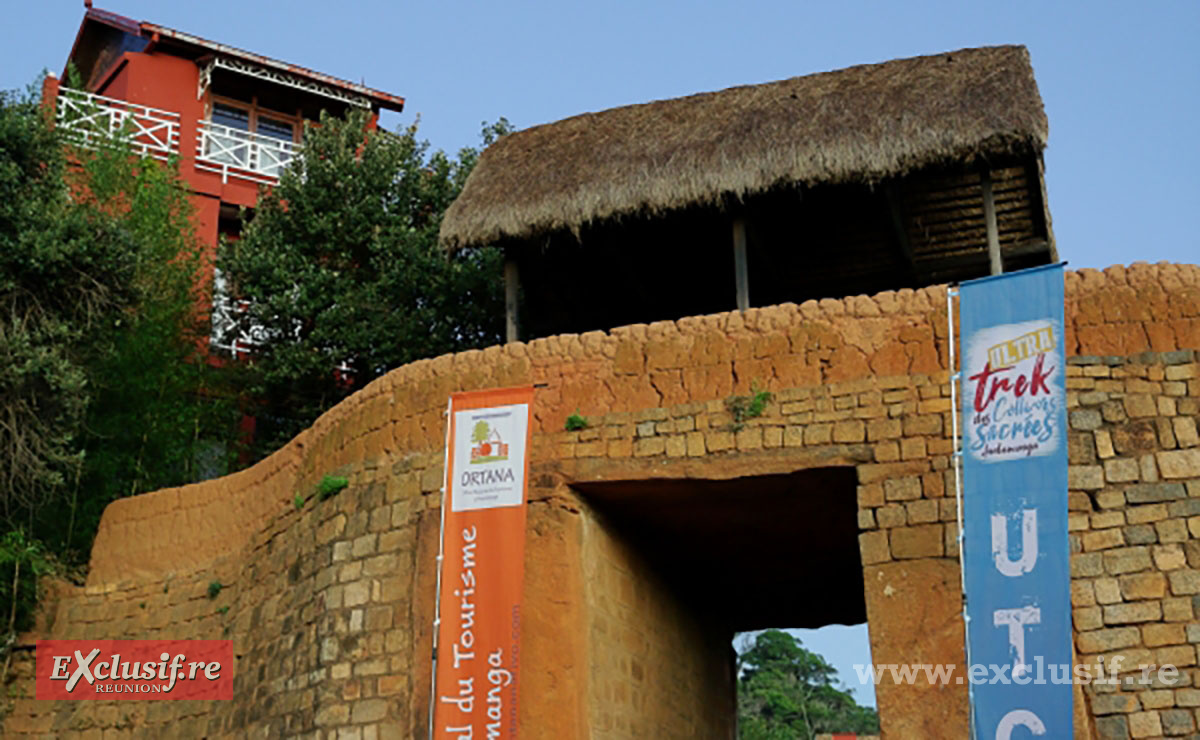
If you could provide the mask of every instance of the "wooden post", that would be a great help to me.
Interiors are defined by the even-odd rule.
[[[746,252],[746,235],[744,219],[738,217],[733,220],[733,238],[735,269],[736,298],[738,310],[743,312],[749,309],[747,257]]]
[[[514,258],[506,255],[504,266],[505,288],[506,342],[513,342],[519,341],[518,322],[518,310],[519,276],[517,264]]]
[[[909,276],[915,287],[917,283],[917,276],[915,258],[904,221],[904,214],[899,194],[894,184],[889,183],[885,186],[884,195],[889,209],[891,220],[897,243],[902,255]]]
[[[998,228],[992,186],[992,182],[989,169],[985,168],[981,174],[981,180],[987,233],[990,274],[995,275],[1003,273],[1003,266],[999,243]]]

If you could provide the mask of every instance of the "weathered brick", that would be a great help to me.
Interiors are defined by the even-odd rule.
[[[1195,478],[1200,477],[1200,449],[1195,448],[1166,451],[1156,453],[1156,459],[1160,475],[1166,479]]]
[[[1193,598],[1185,596],[1183,597],[1176,597],[1164,598],[1162,601],[1163,617],[1164,621],[1173,622],[1190,622],[1194,617],[1195,611],[1193,605]]]
[[[912,501],[906,504],[908,522],[911,524],[917,524],[930,523],[938,521],[938,503],[936,499],[924,499],[916,501]]]
[[[1104,564],[1103,557],[1105,553],[1099,552],[1094,553],[1078,554],[1072,554],[1070,557],[1070,573],[1072,577],[1093,577],[1103,575],[1104,571]]]
[[[855,419],[851,420],[841,421],[834,424],[832,431],[832,438],[835,443],[857,443],[865,440],[865,424],[860,420]]]
[[[1093,713],[1100,716],[1114,714],[1125,714],[1137,711],[1141,708],[1138,698],[1133,694],[1114,693],[1110,694],[1098,694],[1092,697],[1091,707]]]
[[[1140,469],[1137,460],[1126,458],[1115,458],[1104,461],[1103,466],[1107,483],[1124,483],[1137,481],[1140,476]]]
[[[1126,517],[1129,524],[1139,524],[1150,523],[1167,518],[1168,514],[1168,510],[1166,504],[1159,503],[1150,505],[1130,507],[1126,511]]]
[[[1186,633],[1184,624],[1175,623],[1143,624],[1142,631],[1143,644],[1148,647],[1158,647],[1168,645],[1178,645],[1186,642]]]
[[[905,526],[907,523],[907,512],[903,505],[895,504],[891,504],[875,509],[876,520],[879,527],[885,529]]]
[[[1073,608],[1073,622],[1075,631],[1079,633],[1085,633],[1090,630],[1099,630],[1104,626],[1101,607],[1096,606]]]
[[[1068,462],[1073,465],[1088,465],[1097,463],[1097,454],[1093,434],[1088,431],[1069,431],[1067,436],[1068,440]],[[1082,413],[1077,411],[1072,414]]]
[[[1094,409],[1079,409],[1072,411],[1069,415],[1069,423],[1071,428],[1075,430],[1086,431],[1091,431],[1099,428],[1103,425],[1103,420],[1100,412]]]
[[[1138,712],[1128,715],[1130,733],[1132,738],[1148,738],[1161,736],[1163,731],[1158,712]]]
[[[1144,483],[1127,487],[1125,493],[1126,501],[1130,504],[1142,504],[1164,502],[1186,498],[1188,493],[1182,483]]]
[[[1109,574],[1116,575],[1144,570],[1151,567],[1151,559],[1148,549],[1144,546],[1135,546],[1106,551],[1102,553],[1104,560],[1104,568]]]
[[[1127,395],[1124,399],[1124,408],[1127,415],[1131,418],[1138,418],[1153,417],[1157,415],[1157,406],[1153,397],[1148,394],[1140,393],[1133,393]]]
[[[1097,718],[1095,723],[1097,735],[1101,740],[1129,740],[1129,729],[1127,717],[1123,713],[1118,715],[1102,716]]]
[[[1070,584],[1071,602],[1074,607],[1089,606],[1093,606],[1097,604],[1092,581],[1086,580],[1072,580]]]
[[[1091,516],[1090,525],[1091,529],[1103,529],[1122,526],[1126,523],[1124,511],[1107,511],[1095,513]]]
[[[1166,578],[1162,573],[1154,572],[1120,576],[1119,582],[1122,595],[1127,600],[1154,599],[1163,597],[1166,593]]]
[[[894,529],[890,531],[890,544],[892,555],[897,559],[907,559],[927,557],[940,557],[944,554],[943,528],[941,524],[928,524]]]
[[[1120,425],[1111,429],[1113,445],[1117,453],[1124,455],[1154,452],[1158,449],[1158,440],[1154,425],[1145,421],[1139,421]]]
[[[1168,736],[1176,736],[1187,735],[1196,729],[1195,720],[1191,712],[1184,709],[1168,709],[1160,713],[1163,733]]]
[[[857,500],[859,508],[881,506],[884,504],[883,485],[877,482],[865,485],[861,485],[857,487]]]
[[[1117,604],[1104,607],[1104,623],[1109,624],[1125,624],[1154,621],[1162,619],[1162,610],[1159,601],[1143,601],[1131,603]]]
[[[1118,579],[1111,577],[1101,577],[1092,581],[1097,602],[1101,604],[1111,604],[1123,601]]]
[[[1177,544],[1153,546],[1153,556],[1155,567],[1162,571],[1170,571],[1185,567],[1187,564],[1187,559],[1184,548]]]
[[[1141,524],[1124,527],[1122,530],[1126,541],[1129,545],[1149,545],[1158,542],[1157,534],[1153,526],[1149,524]]]
[[[1200,435],[1197,430],[1197,424],[1194,418],[1186,416],[1181,416],[1172,419],[1173,431],[1178,444],[1182,448],[1188,448],[1200,445]]]
[[[922,495],[921,478],[912,476],[884,481],[885,498],[889,501],[905,501],[919,499]]]
[[[891,557],[887,532],[882,530],[867,532],[859,534],[860,555],[863,565],[876,564],[889,561]]]
[[[1082,534],[1081,538],[1083,546],[1083,550],[1088,552],[1108,549],[1125,545],[1122,534],[1120,529],[1113,528],[1087,532]]]
[[[1104,471],[1101,465],[1075,465],[1068,468],[1068,487],[1072,490],[1098,490],[1104,487]]]
[[[1154,525],[1156,530],[1159,542],[1163,544],[1180,543],[1187,541],[1188,537],[1188,533],[1186,521],[1182,519],[1169,519],[1158,522]]]
[[[1179,596],[1196,594],[1200,593],[1200,571],[1188,569],[1173,570],[1167,574],[1170,584],[1172,595]]]

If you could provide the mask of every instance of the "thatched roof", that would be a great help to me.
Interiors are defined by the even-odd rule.
[[[523,239],[625,215],[648,214],[742,198],[781,185],[879,181],[930,165],[1015,153],[1041,152],[1046,143],[1048,126],[1026,48],[1001,45],[894,61],[586,114],[516,132],[494,143],[482,154],[463,191],[444,216],[440,240],[449,249],[484,245],[506,238]]]

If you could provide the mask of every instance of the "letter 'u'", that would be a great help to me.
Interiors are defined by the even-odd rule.
[[[1038,551],[1037,528],[1037,509],[1023,509],[1022,514],[1022,551],[1019,560],[1013,561],[1008,556],[1008,537],[1006,516],[994,513],[991,517],[991,537],[993,558],[997,569],[1005,576],[1016,577],[1032,571],[1036,562]]]

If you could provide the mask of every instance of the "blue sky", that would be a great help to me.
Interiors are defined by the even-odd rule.
[[[983,45],[1018,43],[1028,46],[1050,123],[1050,143],[1045,155],[1049,202],[1060,255],[1074,268],[1146,261],[1200,262],[1200,143],[1200,2],[925,2],[657,2],[613,0],[607,2],[409,3],[368,0],[340,2],[236,0],[164,3],[159,0],[96,0],[99,7],[298,64],[405,96],[406,112],[383,120],[391,129],[420,115],[422,137],[447,152],[477,143],[481,123],[504,116],[521,128],[588,111],[904,57]],[[81,0],[10,2],[0,34],[0,89],[26,86],[44,68],[60,72],[84,11]],[[843,637],[807,636],[806,646],[829,655],[842,648]],[[836,661],[849,684],[860,658]]]

